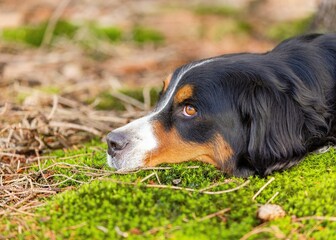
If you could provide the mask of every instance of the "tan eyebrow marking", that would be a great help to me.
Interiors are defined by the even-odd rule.
[[[171,79],[168,79],[168,82],[166,90],[167,90],[167,96],[165,97],[163,102],[158,109],[156,109],[155,113],[152,115],[154,115],[160,112],[170,103],[170,99],[174,96],[174,93],[177,87],[177,86],[184,75],[185,74],[189,71],[193,69],[208,63],[215,61],[215,59],[206,59],[206,60],[196,63],[188,65],[183,67],[181,71],[177,74],[176,78],[169,89],[168,90],[168,86],[169,84]]]
[[[167,89],[172,77],[172,74],[169,74],[165,80],[163,82],[163,91],[162,89],[163,93],[166,92]]]
[[[193,96],[193,86],[188,84],[186,85],[185,85],[180,89],[177,92],[174,98],[174,102],[177,104],[181,103],[187,99]]]

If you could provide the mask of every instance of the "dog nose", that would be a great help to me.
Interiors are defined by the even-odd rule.
[[[108,153],[111,155],[115,155],[115,152],[123,150],[126,146],[128,142],[126,138],[123,134],[114,132],[110,132],[107,136],[106,141],[107,139],[108,149]]]

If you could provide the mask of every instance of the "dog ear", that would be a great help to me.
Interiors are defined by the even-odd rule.
[[[305,152],[303,131],[304,123],[304,117],[298,106],[285,95],[282,95],[271,89],[259,86],[253,86],[240,96],[239,104],[244,126],[248,141],[247,154],[249,163],[254,166],[260,175],[266,175],[275,170],[286,168],[294,164],[298,160],[297,156],[302,156]]]

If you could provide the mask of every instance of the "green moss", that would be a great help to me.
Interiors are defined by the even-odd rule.
[[[306,32],[309,25],[312,17],[307,17],[305,18],[293,21],[283,22],[276,24],[272,25],[265,33],[267,37],[273,40],[280,41],[296,35],[302,34]]]
[[[236,28],[238,32],[249,33],[251,33],[253,29],[253,26],[247,21],[241,20],[237,20],[236,25],[237,27]]]
[[[30,94],[22,92],[21,92],[17,94],[16,99],[15,99],[18,104],[22,104],[29,95],[30,97]]]
[[[7,28],[2,30],[2,37],[5,41],[16,42],[20,42],[25,43],[32,46],[39,47],[41,44],[47,28],[47,22],[36,25],[30,26],[24,26],[16,28]],[[58,21],[53,32],[53,40],[57,37],[65,37],[72,38],[77,30],[78,27],[71,23],[66,21]]]
[[[148,28],[141,26],[136,26],[132,31],[132,39],[136,42],[140,44],[149,43],[161,44],[164,40],[164,35],[160,32],[156,30]]]
[[[50,94],[58,94],[62,91],[61,90],[59,87],[55,86],[43,86],[41,87],[37,87],[36,89],[41,92],[43,93]],[[25,100],[27,97],[31,96],[32,93],[25,92],[21,92],[17,94],[16,99],[15,99],[17,103],[22,104]]]
[[[113,96],[112,96],[110,92],[102,92],[94,99],[89,100],[88,103],[92,103],[97,97],[99,99],[99,103],[97,104],[96,108],[100,110],[116,110],[120,111],[125,110],[125,108],[122,102],[117,98]],[[137,100],[141,102],[144,102],[143,91],[143,89],[139,88],[141,89],[121,89],[120,92]],[[159,90],[156,88],[152,88],[150,91],[151,103],[152,105],[156,102],[158,98]]]
[[[194,8],[194,12],[199,15],[203,15],[210,16],[214,15],[218,16],[223,20],[215,22],[211,25],[207,24],[207,21],[204,21],[204,24],[201,24],[199,30],[199,37],[202,38],[207,37],[216,40],[220,40],[228,34],[241,35],[251,34],[253,30],[252,24],[248,21],[246,21],[246,15],[244,11],[239,9],[233,8],[229,6],[215,6],[201,5]]]
[[[39,91],[49,94],[59,94],[61,93],[61,89],[59,87],[55,86],[43,86],[36,89],[40,90]]]
[[[112,42],[117,42],[122,40],[124,34],[121,28],[114,26],[112,26],[102,27],[92,23],[87,26],[91,31],[93,36],[95,36],[100,39],[106,39]]]
[[[125,110],[125,108],[121,101],[113,96],[108,92],[101,92],[95,99],[91,99],[87,102],[90,103],[94,102],[98,97],[99,101],[98,103],[95,107],[96,109],[101,110],[115,110],[120,111]]]
[[[122,30],[116,27],[107,27],[103,28],[97,29],[99,34],[100,32],[106,36],[109,40],[114,42],[115,41],[120,41],[122,38]]]
[[[241,35],[249,34],[252,30],[252,26],[247,22],[242,20],[232,20],[234,21],[229,21],[225,23],[227,24],[220,24],[216,26],[215,27],[214,35],[214,39],[218,40],[223,39],[224,36],[228,34],[235,34],[236,36]],[[204,29],[203,34],[208,30]]]
[[[211,15],[228,16],[236,16],[241,12],[237,9],[229,6],[222,6],[204,5],[199,5],[201,6],[197,6],[194,8],[194,12],[199,15]]]
[[[123,41],[133,41],[140,44],[152,43],[159,44],[164,41],[164,35],[156,30],[148,28],[142,26],[138,26],[128,31],[124,31],[120,28],[116,26],[105,26],[103,27],[92,22],[79,25],[63,20],[58,21],[52,34],[52,42],[61,37],[72,39],[79,30],[85,28],[89,34],[78,40],[78,43],[85,47],[94,48],[96,41],[92,43],[93,39],[104,40],[113,43]],[[2,30],[1,37],[4,40],[8,42],[18,42],[30,45],[31,46],[37,47],[41,46],[47,27],[48,23],[44,22],[36,25],[30,25],[13,28],[7,28]],[[125,38],[128,34],[132,37],[129,39]]]
[[[52,227],[54,231],[58,232],[66,226],[70,227],[82,222],[86,222],[86,226],[78,229],[73,232],[67,232],[61,233],[61,237],[67,238],[72,234],[79,237],[92,238],[100,238],[105,237],[114,238],[118,237],[114,227],[118,226],[123,231],[130,231],[135,228],[139,230],[147,237],[153,237],[153,234],[145,233],[156,227],[163,227],[163,229],[154,235],[159,236],[171,228],[167,225],[171,224],[174,226],[185,225],[185,234],[178,233],[177,236],[207,236],[208,229],[208,225],[212,224],[211,230],[215,237],[226,236],[239,237],[239,232],[231,233],[238,226],[233,223],[232,228],[225,229],[226,224],[217,219],[211,219],[199,224],[195,218],[194,214],[196,211],[198,218],[202,217],[217,211],[225,206],[225,202],[234,201],[233,196],[227,195],[227,197],[220,196],[212,197],[208,195],[194,194],[190,194],[185,192],[177,193],[171,190],[152,189],[136,186],[121,185],[107,181],[97,181],[85,186],[76,192],[72,192],[62,196],[53,204],[48,206],[42,214],[47,214],[43,217],[50,217],[49,221],[43,224],[47,227]],[[244,211],[240,210],[238,206],[230,211],[241,212],[229,220],[234,223],[237,217],[241,217],[246,214],[251,215],[256,209],[249,208],[246,202],[239,205],[244,208]],[[250,223],[253,219],[246,218],[240,221],[240,226],[238,230]],[[100,225],[109,230],[107,234],[98,229]],[[195,234],[196,226],[198,230],[196,235]],[[170,235],[175,236],[174,231]],[[185,223],[186,220],[190,222]]]
[[[112,239],[121,239],[119,230],[128,234],[129,239],[238,239],[260,225],[260,221],[256,217],[256,212],[260,204],[265,204],[276,192],[280,192],[273,202],[282,206],[287,213],[287,217],[269,222],[259,227],[265,230],[248,238],[251,239],[277,239],[281,233],[284,238],[297,239],[307,237],[314,239],[335,239],[336,222],[309,220],[298,222],[294,221],[292,216],[300,217],[309,216],[336,216],[336,209],[334,205],[336,198],[336,151],[332,149],[324,154],[312,154],[297,166],[283,172],[274,174],[266,178],[250,177],[250,183],[237,191],[218,195],[209,195],[200,193],[169,189],[150,188],[143,184],[131,184],[136,183],[153,172],[153,170],[141,171],[132,174],[120,175],[114,175],[83,185],[76,190],[67,191],[52,198],[45,206],[38,209],[35,218],[29,220],[27,224],[36,227],[22,233],[18,237],[45,239],[47,233],[51,233],[59,239],[99,239],[103,238]],[[155,170],[162,184],[173,185],[173,179],[181,179],[180,187],[199,189],[227,180],[227,177],[210,165],[200,163],[191,162],[181,164],[171,165],[171,170]],[[80,150],[62,151],[57,151],[53,153],[57,160],[56,161],[107,170],[104,144],[93,142]],[[86,182],[90,180],[89,174],[83,174],[78,166],[74,168],[54,166],[49,170],[71,177],[63,186],[78,186],[78,181]],[[245,179],[231,178],[229,183],[211,189],[211,191],[230,189],[243,183]],[[262,191],[255,201],[251,200],[253,196],[271,177],[275,177],[274,181]],[[0,223],[7,224],[7,229],[3,234],[9,234],[17,229],[11,224],[10,219],[1,219]],[[227,208],[231,209],[219,217],[214,217],[201,221],[203,217]],[[45,160],[44,168],[54,164],[55,160]],[[157,183],[157,179],[153,177],[145,182]],[[198,165],[200,168],[186,169],[189,165]],[[60,181],[64,178],[54,178],[54,181]]]

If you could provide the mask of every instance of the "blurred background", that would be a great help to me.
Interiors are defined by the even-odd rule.
[[[57,148],[65,148],[96,137],[100,138],[110,130],[146,113],[154,103],[162,82],[169,73],[182,64],[195,60],[221,54],[244,51],[261,52],[269,50],[283,39],[299,34],[316,31],[332,31],[335,26],[336,9],[334,0],[200,0],[187,1],[167,0],[59,0],[0,0],[0,150],[7,153],[6,158],[20,154],[31,154]]]

